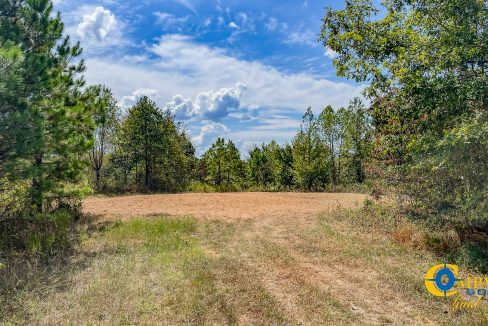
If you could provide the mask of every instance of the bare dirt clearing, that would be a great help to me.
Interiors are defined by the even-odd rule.
[[[350,193],[269,193],[257,192],[255,193],[199,193],[177,194],[138,195],[108,198],[90,198],[85,201],[83,207],[85,212],[99,216],[123,218],[166,214],[175,216],[190,215],[198,218],[221,219],[276,218],[294,218],[313,215],[336,208],[350,208],[359,207],[367,195]]]

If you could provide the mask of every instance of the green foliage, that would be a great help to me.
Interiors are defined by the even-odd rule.
[[[215,187],[205,182],[197,181],[191,181],[187,188],[188,193],[189,192],[202,193],[209,193],[216,192],[217,190]]]
[[[244,170],[244,164],[241,160],[239,152],[232,141],[225,142],[224,138],[218,138],[208,151],[202,156],[207,170],[207,175],[206,180],[220,191],[221,190],[232,191],[241,189],[241,187],[245,171]]]
[[[411,178],[405,187],[407,192],[414,202],[414,209],[434,215],[438,215],[450,223],[485,224],[488,219],[488,121],[486,115],[477,115],[471,118],[462,120],[459,126],[446,131],[444,135],[439,141],[437,137],[425,135],[412,145],[412,151],[417,158],[412,164],[407,166],[409,170],[403,173]]]
[[[161,113],[154,102],[143,96],[128,112],[126,117],[124,117],[116,131],[114,148],[110,156],[110,166],[107,172],[116,183],[112,187],[112,191],[140,190],[145,191],[184,191],[190,180],[190,172],[194,162],[194,149],[184,129],[174,122],[174,117],[168,112]]]
[[[293,170],[294,178],[299,188],[307,190],[317,190],[327,182],[329,177],[328,173],[327,164],[328,157],[326,148],[319,135],[319,126],[313,115],[311,108],[309,107],[304,115],[301,129],[293,141]]]
[[[2,72],[0,79],[0,114],[1,120],[0,127],[0,177],[9,174],[13,181],[31,180],[29,204],[34,211],[41,212],[55,205],[54,201],[64,196],[70,196],[71,189],[77,194],[77,189],[66,185],[75,183],[80,180],[86,162],[80,158],[91,145],[93,125],[91,112],[79,102],[79,90],[84,81],[76,76],[84,70],[83,60],[76,64],[72,64],[81,53],[80,44],[70,45],[69,37],[63,37],[63,24],[59,16],[54,15],[51,1],[44,0],[34,1],[10,1],[2,0],[0,8],[0,64]]]
[[[353,0],[347,1],[344,9],[338,10],[326,9],[320,40],[327,46],[339,54],[334,61],[338,75],[370,83],[365,92],[373,104],[370,109],[376,131],[375,153],[385,162],[392,165],[397,175],[398,192],[405,194],[411,203],[410,207],[417,215],[433,217],[444,225],[457,221],[468,223],[478,220],[486,220],[487,167],[486,162],[488,71],[488,11],[486,1],[468,0],[431,1],[419,0],[412,1],[392,0],[381,2],[385,9],[381,12],[371,1]]]
[[[295,138],[292,149],[293,155],[293,167],[294,179],[300,189],[312,190],[329,189],[332,184],[336,189],[339,185],[360,184],[364,182],[366,178],[365,163],[369,160],[372,140],[372,127],[367,114],[360,100],[356,98],[351,103],[347,109],[341,108],[335,111],[330,105],[326,107],[316,119],[310,108],[305,115],[301,130]]]
[[[286,173],[285,169],[287,163],[283,161],[282,154],[283,149],[273,140],[270,144],[262,144],[261,148],[255,146],[249,153],[249,158],[247,161],[248,175],[253,185],[261,186],[265,189],[279,189],[281,185],[281,176]]]
[[[16,105],[18,100],[19,90],[22,84],[22,77],[24,56],[20,47],[10,42],[5,42],[4,46],[0,46],[0,114],[1,118],[0,129],[0,167],[11,159],[15,154],[15,145],[18,140],[18,129],[14,128],[25,118],[24,113],[20,110],[16,110]]]
[[[14,218],[22,213],[25,209],[25,201],[28,196],[29,192],[29,188],[27,183],[16,182],[12,182],[8,176],[6,176],[2,179],[0,179],[0,221],[3,220]]]
[[[94,140],[92,148],[88,153],[92,169],[95,176],[94,188],[99,191],[101,187],[101,178],[103,171],[106,155],[112,148],[114,139],[113,138],[115,131],[118,126],[118,122],[116,100],[113,96],[111,90],[104,86],[100,85],[94,85],[86,88],[82,95],[82,103],[93,112],[93,119],[96,127],[94,133]]]

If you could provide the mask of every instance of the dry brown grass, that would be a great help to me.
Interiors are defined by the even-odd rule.
[[[249,219],[278,218],[282,217],[286,219],[297,218],[341,207],[348,208],[360,205],[367,196],[363,194],[343,193],[288,193],[242,192],[240,193],[198,193],[143,195],[136,195],[106,198],[90,198],[84,201],[83,206],[85,212],[106,218],[124,219],[136,216],[167,215],[179,216],[190,215],[197,218],[220,219]]]
[[[145,217],[115,222],[109,227],[84,238],[70,266],[16,296],[16,302],[0,321],[7,324],[43,324],[54,325],[77,324],[128,325],[381,325],[487,324],[486,306],[477,311],[457,313],[445,309],[443,302],[429,296],[423,287],[423,275],[428,268],[439,260],[434,255],[392,241],[391,231],[399,227],[387,210],[376,212],[354,208],[356,201],[350,201],[349,209],[329,210],[321,214],[308,207],[330,195],[298,194],[296,198],[310,198],[292,202],[293,195],[269,194],[243,194],[237,203],[235,195],[207,197],[202,213],[192,217]],[[164,208],[185,213],[198,209],[180,197],[180,207]],[[270,204],[265,208],[257,207],[266,201]],[[297,205],[306,211],[300,215]],[[405,244],[412,239],[407,235]]]

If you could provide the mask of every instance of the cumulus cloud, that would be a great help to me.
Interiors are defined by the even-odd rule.
[[[164,108],[169,110],[175,114],[176,118],[181,119],[186,119],[195,118],[201,120],[218,120],[229,115],[231,110],[240,108],[240,101],[242,93],[246,89],[246,85],[240,82],[233,88],[222,88],[218,91],[214,92],[210,91],[204,92],[199,92],[194,101],[188,98],[186,99],[179,95],[174,96],[171,102],[166,103]]]
[[[202,124],[203,125],[200,130],[200,134],[197,136],[192,138],[193,143],[199,146],[205,146],[214,139],[218,137],[225,137],[229,133],[229,129],[225,125],[221,123],[210,121],[203,121]]]
[[[152,99],[153,100],[157,99],[159,96],[159,91],[154,89],[149,89],[141,88],[132,92],[132,95],[127,96],[123,96],[119,102],[118,105],[124,108],[127,108],[135,104],[141,97],[146,96]]]
[[[329,104],[335,107],[347,106],[350,99],[361,94],[362,87],[341,82],[329,80],[306,73],[288,73],[256,61],[249,61],[230,56],[222,49],[210,47],[193,42],[190,37],[179,35],[166,35],[150,48],[154,58],[136,62],[129,57],[123,58],[87,58],[86,63],[87,67],[86,78],[89,83],[103,83],[111,85],[115,95],[119,97],[125,96],[140,88],[158,90],[160,99],[167,101],[177,94],[197,94],[203,90],[218,90],[240,82],[248,86],[240,98],[241,107],[262,106],[289,108],[302,112],[309,105],[317,111]],[[164,101],[159,105],[164,106]]]
[[[180,95],[174,95],[172,101],[165,104],[164,109],[172,112],[178,120],[185,120],[191,118],[193,114],[193,101],[189,98],[185,98]]]
[[[84,15],[82,20],[79,24],[77,28],[77,33],[80,37],[85,38],[94,38],[100,41],[104,40],[107,36],[111,30],[113,30],[116,24],[115,16],[111,12],[111,11],[102,7],[96,7],[93,13]]]

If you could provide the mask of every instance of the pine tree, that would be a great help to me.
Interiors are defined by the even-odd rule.
[[[340,137],[338,127],[337,120],[337,116],[332,107],[329,105],[322,111],[318,118],[318,122],[323,141],[325,145],[329,152],[328,157],[329,155],[330,171],[331,177],[333,185],[337,185],[339,181],[338,172],[338,161],[337,157],[338,152],[338,148],[337,144]]]
[[[218,138],[208,151],[203,155],[203,159],[205,160],[208,171],[208,180],[215,186],[220,188],[224,185],[225,190],[233,190],[241,186],[242,180],[244,176],[244,165],[240,157],[240,153],[232,141],[225,142],[224,138]]]
[[[122,150],[129,150],[131,154],[132,167],[136,169],[136,185],[147,190],[155,190],[154,177],[156,158],[163,153],[164,137],[164,120],[163,116],[158,110],[156,104],[147,97],[143,96],[134,106],[129,109],[127,116],[123,122],[121,128],[121,142]],[[143,176],[142,184],[139,184],[139,176],[138,169],[141,164]]]
[[[209,150],[203,155],[206,165],[208,169],[208,180],[214,185],[218,187],[221,186],[224,180],[225,159],[226,148],[224,139],[219,137],[211,146]]]
[[[309,107],[304,115],[301,129],[293,141],[293,171],[294,177],[298,185],[303,189],[310,190],[321,187],[326,183],[328,176],[326,165],[327,154],[319,136],[319,130],[317,122],[310,107]]]
[[[70,186],[79,180],[86,162],[81,158],[91,144],[93,125],[91,113],[79,100],[79,89],[83,84],[83,79],[76,76],[84,70],[83,61],[71,64],[82,52],[79,44],[71,46],[69,36],[63,37],[63,24],[59,15],[54,15],[51,1],[45,0],[36,1],[2,1],[0,43],[2,47],[14,52],[21,50],[22,56],[18,55],[17,67],[14,75],[18,86],[14,96],[10,96],[2,107],[8,111],[6,126],[0,137],[7,139],[7,162],[2,166],[3,171],[14,173],[17,180],[31,178],[30,202],[35,211],[39,212],[56,200],[78,193],[79,189]],[[16,130],[14,137],[9,136],[9,130],[14,125]]]

